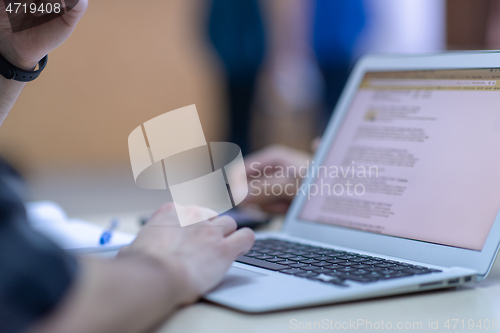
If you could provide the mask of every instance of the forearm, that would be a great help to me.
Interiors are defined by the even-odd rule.
[[[25,83],[13,80],[9,80],[0,75],[0,125],[2,124],[18,98],[25,85]],[[35,61],[27,61],[23,60],[17,55],[10,51],[5,47],[6,43],[3,39],[0,39],[0,53],[5,58],[13,65],[19,68],[29,71],[34,69],[37,64]]]
[[[185,287],[182,278],[182,274],[173,267],[169,269],[153,260],[142,257],[131,256],[108,261],[102,260],[89,259],[82,261],[80,277],[58,309],[35,328],[31,333],[65,333],[69,332],[80,333],[96,332],[94,333],[116,332],[127,333],[144,332],[159,324],[170,313],[183,303]]]
[[[0,77],[0,125],[2,124],[19,96],[25,84],[25,83],[20,82],[12,80],[8,80],[1,76]]]

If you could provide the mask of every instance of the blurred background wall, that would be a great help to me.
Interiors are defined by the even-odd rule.
[[[365,52],[430,52],[451,49],[500,49],[500,0],[358,0],[335,1],[325,0],[234,0],[218,1],[218,11],[214,9],[217,0],[153,0],[145,2],[109,0],[91,0],[86,14],[69,40],[50,55],[47,69],[39,79],[27,85],[18,102],[0,129],[0,154],[13,163],[26,177],[31,186],[32,199],[50,199],[59,202],[70,214],[153,209],[166,200],[162,191],[148,191],[137,188],[133,181],[128,154],[127,139],[130,132],[141,123],[165,112],[195,103],[208,141],[229,140],[240,131],[248,130],[248,152],[273,143],[281,143],[308,151],[311,140],[320,134],[332,110],[336,96],[327,96],[329,91],[337,90],[353,61]],[[231,128],[231,88],[232,69],[211,28],[213,22],[219,25],[227,1],[251,2],[256,4],[255,19],[248,22],[260,22],[263,33],[260,44],[264,53],[251,74],[251,95],[247,103],[249,115],[248,129]],[[222,32],[232,28],[222,25]],[[343,2],[350,5],[330,5]]]

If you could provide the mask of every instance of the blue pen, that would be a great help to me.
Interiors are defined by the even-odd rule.
[[[113,219],[109,228],[103,232],[103,233],[100,238],[100,242],[99,240],[100,245],[104,245],[110,242],[112,235],[113,230],[118,226],[119,222],[119,220],[115,218],[116,219]]]

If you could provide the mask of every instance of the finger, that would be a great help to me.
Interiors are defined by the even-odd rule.
[[[289,208],[290,207],[291,201],[277,201],[275,202],[271,202],[263,204],[260,206],[262,210],[268,213],[275,215],[285,215]]]
[[[63,19],[69,26],[74,27],[81,17],[82,17],[86,10],[88,6],[88,0],[79,0],[77,4],[75,0],[67,0],[63,2],[66,9],[66,14],[62,16]]]
[[[278,201],[291,201],[296,193],[296,180],[292,180],[288,178],[271,178],[262,180],[262,179],[252,181],[249,193],[244,203],[261,205]]]
[[[163,220],[168,220],[170,225],[174,221],[180,225],[189,225],[197,223],[204,221],[207,221],[211,218],[217,216],[216,212],[210,209],[204,207],[194,206],[186,206],[170,202],[161,206],[153,215],[151,220],[163,224]]]
[[[222,216],[217,218],[216,218],[211,221],[211,224],[221,228],[222,232],[224,236],[227,236],[237,230],[237,224],[234,219],[229,216]]]
[[[153,218],[159,215],[164,215],[173,214],[175,211],[175,206],[173,202],[167,202],[161,206],[153,213],[151,217]]]
[[[311,150],[314,152],[316,152],[317,148],[318,148],[321,141],[321,137],[316,137],[311,143]]]
[[[272,146],[263,150],[250,155],[246,156],[244,161],[246,170],[248,175],[254,175],[260,173],[266,166],[275,167],[284,164],[281,157],[283,154],[284,148],[276,146]]]
[[[253,245],[255,241],[255,236],[252,230],[248,228],[243,228],[236,231],[231,234],[225,239],[227,243],[228,250],[228,254],[233,260],[249,251]]]
[[[175,211],[175,206],[172,202],[168,202],[159,207],[150,217],[145,225],[147,227],[163,225],[176,226],[180,226],[179,221],[176,210]]]

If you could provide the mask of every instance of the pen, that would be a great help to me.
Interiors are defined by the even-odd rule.
[[[99,241],[100,245],[104,245],[110,242],[112,235],[113,230],[118,226],[119,222],[119,220],[115,218],[114,218],[111,223],[110,227],[102,233],[102,234]]]

